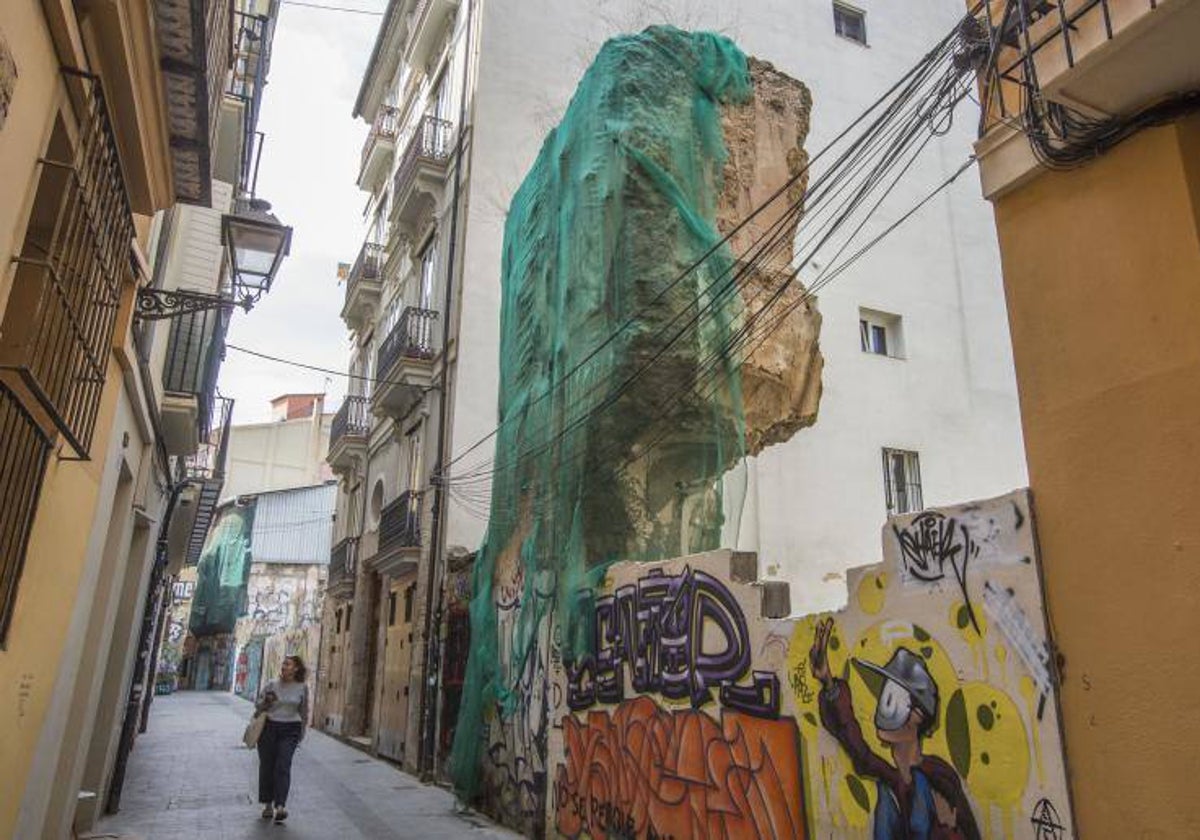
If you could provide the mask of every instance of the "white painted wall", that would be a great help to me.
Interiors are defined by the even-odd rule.
[[[845,599],[844,570],[880,560],[879,527],[886,515],[880,450],[886,446],[919,452],[926,506],[996,495],[1027,483],[998,254],[990,211],[969,174],[819,295],[825,370],[820,416],[816,426],[763,453],[750,465],[742,531],[727,541],[759,550],[763,575],[791,580],[793,610],[800,612],[836,606]],[[505,209],[550,128],[557,122],[588,63],[607,36],[661,22],[724,32],[748,54],[770,61],[811,88],[814,104],[808,151],[814,152],[841,130],[951,28],[964,9],[958,0],[857,0],[867,14],[868,47],[835,35],[831,0],[754,0],[713,2],[610,0],[576,4],[543,0],[486,0],[479,13],[466,230],[459,235],[463,264],[451,451],[457,455],[492,429],[496,421],[501,249]],[[934,144],[879,216],[882,228],[955,170],[970,155],[977,115],[963,106],[949,135]],[[907,358],[900,360],[864,355],[858,345],[859,306],[902,315]],[[462,505],[450,503],[447,546],[478,547],[487,523]],[[454,39],[459,50],[469,1],[459,7]],[[460,470],[492,454],[490,443],[456,467]]]
[[[225,482],[222,492],[223,500],[246,494],[314,485],[332,479],[333,475],[326,463],[332,414],[325,413],[294,420],[231,426]]]

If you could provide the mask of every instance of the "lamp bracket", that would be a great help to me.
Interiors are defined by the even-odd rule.
[[[135,318],[142,321],[162,320],[174,318],[200,311],[219,309],[230,310],[237,306],[248,312],[257,301],[257,295],[244,295],[238,300],[225,296],[182,290],[166,290],[151,288],[139,288],[137,292]]]

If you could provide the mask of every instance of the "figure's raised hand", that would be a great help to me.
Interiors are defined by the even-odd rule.
[[[814,637],[814,641],[809,655],[812,673],[815,678],[820,681],[822,685],[827,687],[832,677],[828,659],[828,645],[833,627],[833,618],[825,618],[818,623]]]

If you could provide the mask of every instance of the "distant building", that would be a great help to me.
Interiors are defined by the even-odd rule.
[[[285,394],[271,401],[273,416],[270,422],[235,425],[231,427],[223,499],[229,499],[248,494],[306,486],[322,483],[335,477],[325,461],[333,415],[324,412],[324,394]]]
[[[299,654],[308,663],[315,686],[319,621],[330,552],[336,489],[333,483],[246,495],[221,505],[192,578],[195,582],[188,615],[171,617],[185,623],[189,631],[176,652],[166,658],[176,673],[179,687],[206,690],[233,690],[247,697],[254,696],[261,681],[276,675],[278,662],[264,673],[265,651],[277,636],[284,654]]]

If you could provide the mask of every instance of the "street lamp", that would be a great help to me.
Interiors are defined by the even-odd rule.
[[[270,211],[270,203],[260,199],[237,200],[234,212],[221,217],[221,241],[231,277],[231,293],[213,294],[183,290],[139,289],[137,296],[137,317],[142,320],[160,320],[173,318],[199,311],[215,309],[230,310],[236,305],[248,312],[270,288],[283,258],[289,254],[292,229],[282,224]]]
[[[234,214],[227,214],[222,217],[222,241],[230,268],[236,302],[248,311],[264,293],[268,292],[282,260],[289,252],[292,228],[282,225],[270,211],[270,203],[252,198]]]

